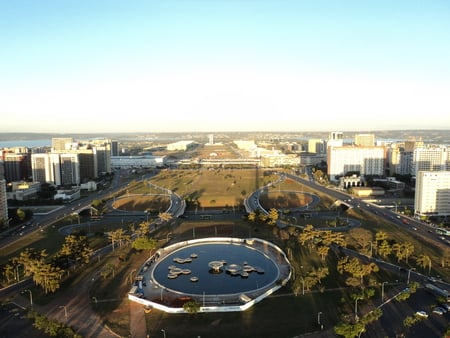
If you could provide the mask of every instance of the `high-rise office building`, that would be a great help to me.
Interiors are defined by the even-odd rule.
[[[6,190],[6,180],[1,177],[0,178],[0,221],[4,224],[8,222],[8,208]]]
[[[416,215],[425,216],[446,216],[450,215],[450,171],[419,171],[416,177],[415,200],[414,206]]]
[[[314,139],[314,138],[308,140],[308,152],[311,153],[324,154],[325,152],[325,143],[323,139]]]
[[[34,182],[49,183],[59,186],[64,185],[78,185],[80,182],[78,154],[74,153],[47,153],[43,154],[32,154],[32,176]]]
[[[332,132],[329,134],[329,138],[327,141],[327,148],[332,147],[342,147],[343,145],[343,133],[341,132]]]
[[[73,144],[75,143],[73,138],[52,138],[52,151],[65,151],[71,149],[72,149]]]
[[[30,177],[29,166],[29,153],[24,154],[12,153],[4,153],[4,158],[5,180],[8,182],[18,181],[22,180],[26,180]]]
[[[385,147],[363,147],[347,146],[335,147],[333,146],[328,148],[327,158],[328,168],[328,175],[331,181],[337,181],[339,177],[347,175],[349,173],[358,173],[361,175],[370,175],[385,176],[385,165],[386,151]]]
[[[354,144],[357,146],[371,147],[375,146],[375,135],[373,134],[355,134],[354,139]]]
[[[118,141],[111,141],[111,156],[119,156],[119,145]]]
[[[415,148],[413,154],[413,164],[411,174],[412,175],[416,176],[419,171],[441,171],[449,169],[450,160],[448,148],[444,146],[429,146],[423,147]]]

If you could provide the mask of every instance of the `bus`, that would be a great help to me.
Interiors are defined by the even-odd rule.
[[[443,235],[449,235],[450,237],[450,230],[445,229],[441,228],[436,228],[435,232],[438,234]]]

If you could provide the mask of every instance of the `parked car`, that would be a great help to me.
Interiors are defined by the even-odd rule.
[[[440,307],[435,307],[437,308],[434,308],[432,312],[435,314],[442,315],[447,311],[445,310],[444,309]]]
[[[448,311],[446,312],[450,311],[450,305],[445,303],[442,303],[440,307],[444,308],[444,309]]]
[[[416,314],[418,316],[426,318],[428,317],[428,314],[424,311],[417,311]]]

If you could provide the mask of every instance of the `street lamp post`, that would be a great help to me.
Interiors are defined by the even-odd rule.
[[[161,329],[162,334],[163,332],[163,337],[166,338],[166,333],[164,329]]]
[[[355,314],[355,321],[358,321],[359,319],[357,312],[357,308],[358,300],[360,300],[360,298],[356,298],[355,301],[355,310],[354,308]]]
[[[382,282],[382,289],[381,296],[381,300],[382,304],[384,300],[384,285],[389,282]]]
[[[23,291],[25,292],[29,292],[30,304],[30,308],[33,308],[33,299],[31,290],[27,289]]]
[[[65,319],[67,320],[67,307],[65,306],[59,306],[59,308],[64,308]]]
[[[137,269],[132,269],[134,270],[130,271],[129,276],[130,283],[133,284],[132,275],[136,270]]]
[[[319,327],[321,323],[320,322],[320,317],[322,313],[323,312],[318,312],[317,320],[318,322]]]
[[[415,270],[415,268],[411,268],[408,270],[407,283],[408,285],[410,283],[410,279],[411,271],[414,270]]]

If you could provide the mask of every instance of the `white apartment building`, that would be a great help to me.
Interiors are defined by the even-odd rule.
[[[354,144],[357,146],[363,146],[370,147],[375,146],[375,135],[373,134],[355,134],[354,139]]]
[[[446,216],[450,215],[450,171],[419,171],[416,177],[415,200],[414,209],[415,207],[415,214],[419,216]]]
[[[450,159],[449,155],[448,148],[444,146],[429,146],[425,147],[419,147],[414,149],[413,156],[413,165],[411,173],[412,175],[417,176],[419,171],[439,171],[448,170],[450,167]]]
[[[78,158],[78,154],[74,153],[43,153],[41,154],[32,154],[31,158],[32,166],[32,176],[34,182],[46,183],[50,183],[58,186],[72,184],[80,184],[80,168]]]
[[[343,176],[350,172],[359,172],[360,175],[374,175],[385,176],[385,169],[386,147],[364,147],[346,146],[336,147],[332,146],[328,148],[327,160],[328,166],[328,175],[331,181],[338,181],[340,176]]]
[[[337,147],[342,147],[343,145],[343,133],[341,132],[332,132],[329,134],[329,138],[327,141],[327,148],[332,147],[330,146]]]

